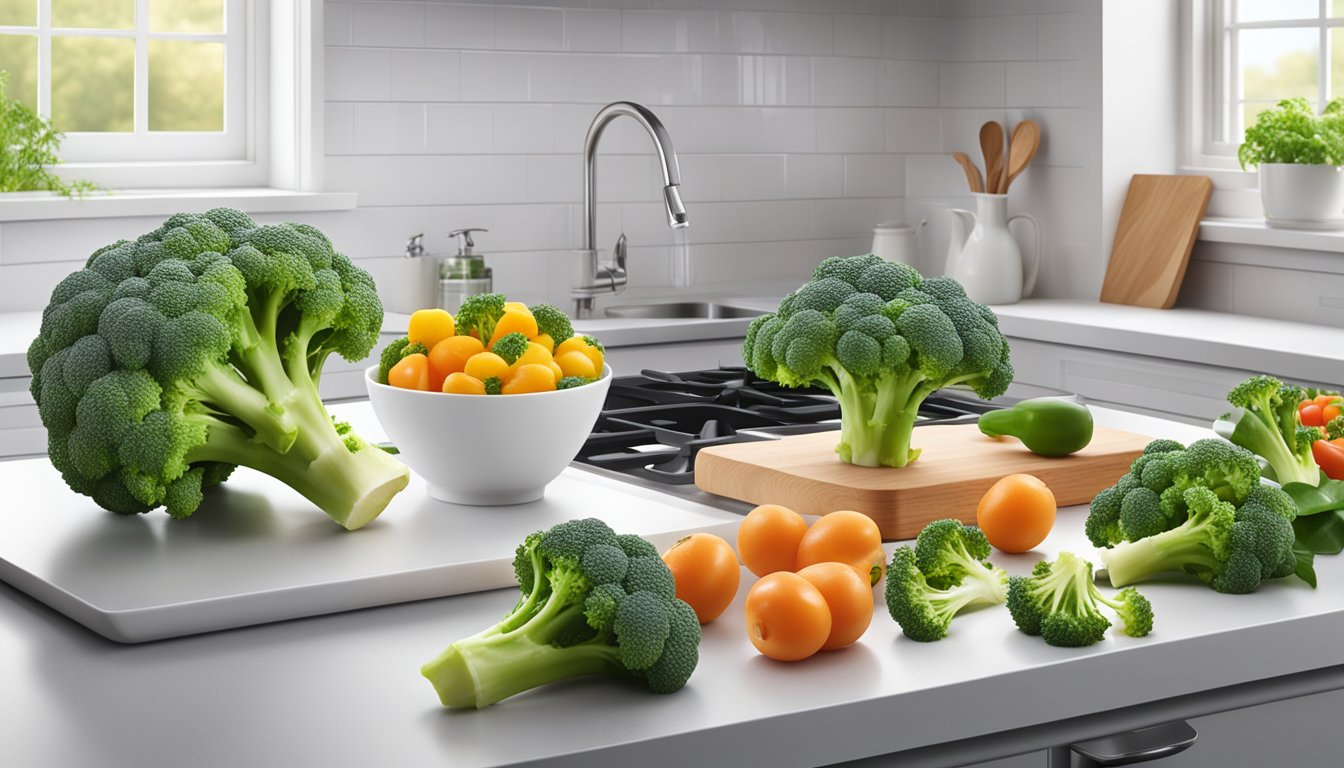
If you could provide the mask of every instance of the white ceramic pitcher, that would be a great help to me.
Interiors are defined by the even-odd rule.
[[[951,235],[946,270],[948,275],[962,284],[970,298],[982,304],[1012,304],[1031,294],[1037,277],[1040,255],[1040,230],[1038,222],[1028,214],[1007,215],[1007,195],[976,193],[976,213],[961,209],[951,209]],[[1029,259],[1024,260],[1023,254],[1007,225],[1015,219],[1025,219],[1033,225],[1033,245]]]

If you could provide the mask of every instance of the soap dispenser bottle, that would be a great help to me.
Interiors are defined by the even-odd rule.
[[[484,255],[472,251],[475,246],[471,233],[489,231],[481,228],[467,228],[450,232],[449,237],[459,238],[457,255],[443,258],[440,268],[440,306],[447,311],[455,314],[467,297],[492,291],[492,269],[485,264]]]

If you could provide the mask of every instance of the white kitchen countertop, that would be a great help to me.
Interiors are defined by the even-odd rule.
[[[1344,664],[1344,558],[1318,558],[1319,590],[1290,579],[1270,584],[1250,596],[1229,596],[1177,580],[1140,587],[1154,605],[1157,627],[1149,638],[1133,639],[1114,633],[1091,649],[1057,649],[1017,632],[1004,608],[983,609],[956,619],[949,639],[928,645],[907,640],[879,605],[872,626],[857,646],[792,665],[757,656],[741,627],[742,599],[752,578],[746,571],[737,603],[705,630],[699,667],[684,691],[661,697],[612,680],[575,680],[524,694],[483,711],[444,711],[417,667],[451,642],[494,623],[516,600],[512,591],[491,591],[132,646],[112,644],[6,586],[0,588],[0,737],[8,764],[29,766],[298,765],[492,766],[509,764],[682,766],[690,763],[782,766],[816,765],[950,742],[1218,688]],[[1202,429],[1096,408],[1099,424],[1185,440],[1208,434]],[[1063,548],[1091,554],[1081,531],[1085,508],[1062,509],[1055,530],[1036,554],[1050,558]],[[994,557],[1012,572],[1029,571],[1035,555]],[[364,422],[366,403],[333,407],[337,416]]]

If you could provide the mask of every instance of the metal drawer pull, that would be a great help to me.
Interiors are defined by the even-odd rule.
[[[1117,766],[1154,761],[1182,752],[1194,744],[1198,734],[1186,721],[1174,721],[1150,727],[1076,743],[1052,751],[1051,757],[1060,756],[1059,762],[1051,761],[1052,768],[1062,765],[1074,768],[1094,768],[1098,766]]]

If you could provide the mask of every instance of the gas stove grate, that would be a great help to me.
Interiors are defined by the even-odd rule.
[[[691,485],[694,481],[694,463],[699,450],[707,446],[774,439],[781,436],[839,429],[839,406],[827,390],[785,388],[773,382],[764,381],[742,366],[676,373],[646,370],[639,375],[614,378],[602,413],[576,460],[582,464],[669,485]],[[920,425],[973,419],[998,406],[936,393],[925,400],[920,409]]]

